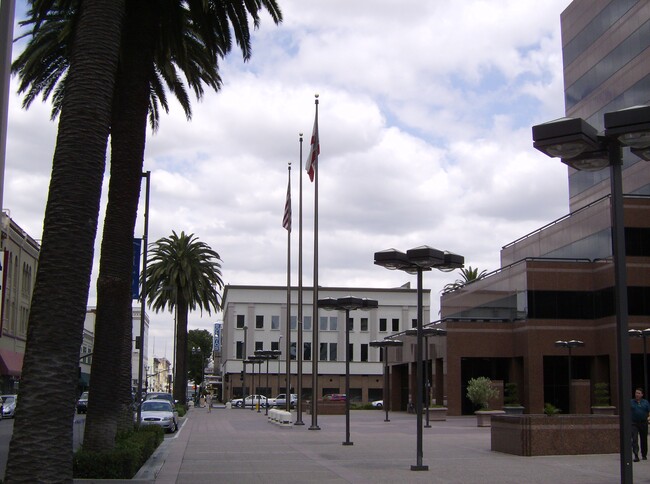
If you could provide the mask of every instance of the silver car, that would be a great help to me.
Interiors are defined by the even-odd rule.
[[[157,425],[161,427],[165,430],[172,433],[178,430],[178,414],[172,404],[165,400],[159,399],[155,399],[151,400],[145,401],[141,404],[141,414],[140,425]]]
[[[12,418],[15,416],[15,412],[17,400],[17,395],[2,395],[0,398],[2,398],[2,418]]]

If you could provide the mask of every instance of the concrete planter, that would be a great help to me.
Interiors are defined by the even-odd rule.
[[[500,410],[481,410],[474,412],[477,417],[477,427],[491,427],[491,420],[493,416],[504,415],[506,411]]]
[[[446,421],[447,412],[447,408],[445,407],[429,407],[429,420],[432,421]]]
[[[504,406],[503,409],[507,416],[508,415],[520,415],[524,413],[524,411],[525,407],[521,406],[516,406],[510,405],[512,406]]]
[[[493,416],[491,424],[491,450],[495,451],[524,456],[553,455],[602,454],[619,452],[619,428],[617,416],[582,414],[574,414],[549,416],[541,414],[534,415],[515,415]]]
[[[597,415],[616,415],[616,407],[614,406],[592,406],[591,408],[592,414]]]

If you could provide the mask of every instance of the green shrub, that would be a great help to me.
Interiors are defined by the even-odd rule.
[[[544,408],[544,413],[548,416],[552,416],[562,412],[562,411],[550,403],[546,402]]]
[[[178,413],[179,418],[180,417],[184,417],[185,416],[187,412],[187,408],[185,405],[181,404],[176,404],[175,407]]]
[[[487,410],[489,407],[489,400],[490,400],[498,396],[498,390],[494,387],[493,387],[490,379],[486,377],[478,377],[478,378],[469,379],[467,389],[467,396],[474,405],[478,406],[480,410]]]
[[[604,382],[599,382],[594,385],[595,406],[610,406],[610,400],[609,385]]]
[[[518,391],[518,386],[515,382],[510,382],[505,385],[504,392],[504,406],[520,406]]]
[[[117,435],[116,444],[113,450],[97,452],[84,451],[83,448],[76,452],[73,459],[73,477],[78,478],[103,479],[131,479],[145,463],[164,439],[164,430],[157,426],[147,426],[135,431]]]

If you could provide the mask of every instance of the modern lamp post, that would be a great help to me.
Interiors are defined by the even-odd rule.
[[[378,301],[370,299],[351,296],[347,296],[336,299],[334,298],[324,298],[317,301],[318,307],[325,310],[345,310],[345,331],[346,337],[345,344],[346,366],[345,387],[346,397],[345,401],[346,411],[346,440],[341,444],[346,445],[354,445],[350,440],[350,390],[349,386],[350,380],[350,350],[349,335],[350,331],[349,318],[350,311],[359,309],[368,310],[378,308]]]
[[[585,345],[583,341],[579,340],[570,340],[566,341],[562,340],[559,340],[554,342],[554,346],[568,349],[568,413],[571,413],[571,392],[572,370],[572,348],[582,347]]]
[[[266,382],[265,386],[268,391],[269,388],[269,359],[277,359],[282,352],[279,350],[256,350],[254,353],[256,357],[266,361]],[[269,405],[268,404],[268,399],[265,412],[265,415],[268,415],[268,411]]]
[[[253,388],[254,390],[253,395],[257,394],[257,399],[258,403],[257,408],[257,412],[260,413],[261,411],[261,397],[258,390],[260,385],[261,381],[261,365],[264,358],[257,355],[252,355],[254,356],[249,356],[248,361],[253,367],[252,382]],[[255,365],[258,365],[258,388],[255,390]],[[252,401],[252,410],[256,409],[255,408],[255,404],[254,406]]]
[[[410,249],[405,253],[394,249],[389,249],[374,253],[374,263],[391,270],[402,270],[411,274],[417,274],[417,311],[416,382],[417,460],[417,464],[410,467],[412,471],[428,471],[428,466],[422,464],[423,455],[422,438],[422,412],[423,356],[422,352],[423,332],[422,276],[424,271],[429,271],[434,268],[441,270],[452,270],[463,267],[464,257],[459,255],[443,251],[427,246]]]
[[[650,162],[650,106],[638,106],[604,114],[604,134],[599,135],[596,129],[581,118],[564,118],[532,127],[533,146],[548,156],[561,158],[562,162],[578,170],[596,171],[610,166],[612,242],[615,276],[615,304],[616,310],[619,422],[620,474],[622,483],[631,484],[633,480],[631,442],[631,408],[625,403],[630,399],[631,383],[630,354],[629,347],[627,285],[624,223],[623,214],[622,163],[622,148],[627,145],[634,154],[645,160]]]
[[[368,344],[372,347],[377,347],[383,349],[384,373],[383,404],[385,412],[385,422],[390,422],[388,416],[390,397],[390,384],[388,362],[388,354],[387,352],[389,347],[399,347],[403,346],[403,342],[399,340],[387,339],[372,341]]]
[[[429,373],[429,358],[428,351],[429,349],[428,338],[434,336],[444,336],[448,333],[445,329],[439,328],[428,327],[423,329],[423,335],[425,339],[425,355],[424,357],[426,362],[424,379],[426,388],[426,396],[425,400],[426,406],[426,411],[425,428],[430,428],[430,422],[429,413],[431,390],[431,379],[432,377]],[[409,329],[404,332],[409,336],[417,336],[417,329]]]
[[[644,386],[644,392],[648,395],[648,389],[647,366],[647,337],[650,336],[650,328],[642,330],[632,329],[628,331],[630,337],[639,337],[643,338],[643,364]]]

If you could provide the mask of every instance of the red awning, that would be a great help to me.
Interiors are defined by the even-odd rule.
[[[21,376],[23,361],[24,354],[5,349],[0,348],[0,374],[4,375],[8,375],[17,377]]]

